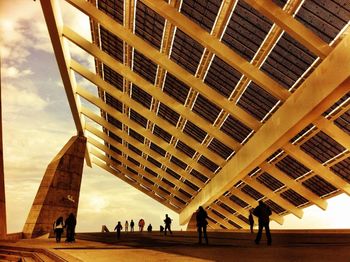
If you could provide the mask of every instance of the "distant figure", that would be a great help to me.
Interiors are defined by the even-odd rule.
[[[252,212],[252,210],[248,211],[250,212],[249,216],[249,220],[250,228],[251,233],[254,233],[253,226],[254,228],[254,220]]]
[[[61,236],[63,232],[64,228],[64,226],[63,217],[59,217],[54,223],[53,225],[55,237],[56,237],[56,241],[58,244],[61,240]]]
[[[139,227],[139,231],[142,232],[143,232],[143,230],[145,223],[144,219],[141,218],[139,221],[138,225]]]
[[[128,232],[128,227],[129,225],[127,220],[126,219],[125,226],[125,232]]]
[[[147,228],[148,233],[149,232],[152,232],[152,225],[150,223]]]
[[[102,231],[102,233],[105,232],[110,232],[106,225],[102,225],[101,233]]]
[[[161,224],[160,226],[160,232],[163,232],[164,230],[164,228]]]
[[[75,242],[75,235],[76,219],[73,213],[70,213],[70,214],[66,220],[65,219],[66,230],[66,234],[67,234],[66,238],[66,242]]]
[[[164,235],[168,234],[167,233],[167,228],[169,231],[171,235],[172,233],[171,228],[171,224],[172,220],[168,215],[168,214],[165,215],[164,224],[165,222]]]
[[[115,225],[114,231],[118,232],[117,233],[117,239],[120,239],[120,233],[123,228],[120,221],[119,220],[116,226]]]
[[[202,242],[202,230],[203,232],[203,236],[206,242],[207,245],[208,243],[207,233],[206,231],[208,222],[206,220],[208,216],[206,211],[204,210],[202,206],[201,205],[198,209],[196,216],[197,227],[198,233],[198,243],[201,244]]]
[[[131,220],[130,225],[130,232],[134,232],[134,222],[135,221]]]
[[[258,223],[259,227],[257,236],[255,242],[258,245],[261,239],[262,233],[263,228],[265,227],[266,234],[268,243],[268,245],[271,245],[272,241],[269,226],[269,221],[270,221],[269,217],[272,213],[270,208],[261,200],[260,199],[258,207],[255,208],[253,212],[254,215],[258,217]]]

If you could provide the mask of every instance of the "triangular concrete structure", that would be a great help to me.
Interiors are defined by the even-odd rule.
[[[86,145],[86,137],[74,136],[68,142],[52,161],[48,166],[37,193],[23,230],[23,234],[25,238],[30,238],[37,237],[52,231],[54,221],[60,216],[67,217],[70,213],[77,214],[80,189]]]

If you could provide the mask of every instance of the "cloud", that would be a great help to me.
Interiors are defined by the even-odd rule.
[[[22,77],[30,75],[34,74],[33,73],[31,69],[20,70],[13,66],[9,66],[11,67],[5,67],[1,68],[2,77],[6,78],[13,78]]]
[[[3,91],[5,99],[4,100],[4,113],[18,113],[29,108],[32,112],[44,110],[49,103],[42,98],[32,89],[28,89],[18,88],[11,84],[6,84]]]

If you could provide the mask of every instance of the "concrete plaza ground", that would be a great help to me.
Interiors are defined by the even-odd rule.
[[[116,239],[116,233],[78,233],[76,243],[55,243],[54,239],[43,238],[30,240],[20,240],[16,242],[0,242],[0,255],[2,250],[21,250],[25,252],[31,249],[41,256],[41,260],[37,260],[29,257],[23,261],[84,261],[88,262],[111,261],[259,261],[307,261],[328,262],[333,261],[350,262],[350,231],[274,231],[272,246],[267,246],[264,236],[260,245],[255,245],[254,240],[255,235],[245,232],[208,232],[210,245],[197,245],[197,237],[196,232],[175,232],[171,235],[165,236],[159,232],[147,233],[149,232],[122,233],[120,241]]]

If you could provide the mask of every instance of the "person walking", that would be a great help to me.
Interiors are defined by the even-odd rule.
[[[254,228],[254,220],[252,212],[252,210],[248,211],[250,212],[249,215],[249,219],[250,229],[251,233],[254,233],[253,226]]]
[[[138,225],[139,227],[139,231],[142,232],[143,232],[143,230],[145,223],[144,219],[141,218],[139,221]]]
[[[130,232],[134,232],[134,222],[131,218],[130,227]]]
[[[120,233],[123,228],[120,221],[119,220],[116,226],[115,225],[114,231],[118,232],[117,233],[117,239],[120,239]]]
[[[127,220],[126,219],[125,226],[125,232],[129,232],[128,231],[129,224]]]
[[[167,233],[167,228],[169,231],[171,235],[172,233],[171,228],[171,224],[172,220],[168,215],[167,213],[165,216],[164,222],[165,224],[164,235],[168,234]]]
[[[62,242],[61,241],[61,236],[63,232],[64,228],[63,216],[62,218],[62,216],[60,217],[55,221],[53,225],[55,237],[56,239],[56,243]]]
[[[262,233],[263,228],[265,228],[266,235],[267,239],[267,244],[270,245],[272,244],[272,240],[270,231],[269,227],[269,223],[270,221],[269,217],[272,213],[270,208],[261,200],[260,199],[258,207],[255,208],[253,212],[254,215],[258,217],[258,233],[256,237],[255,242],[257,244],[259,244],[261,239]]]
[[[201,244],[202,242],[202,233],[203,231],[203,236],[206,242],[206,244],[208,244],[207,229],[208,222],[206,220],[208,216],[206,211],[204,210],[202,206],[200,206],[196,214],[196,218],[198,235],[198,243]]]
[[[65,219],[66,233],[66,242],[75,242],[75,232],[76,222],[76,218],[73,213],[70,213],[70,214],[66,220]]]

